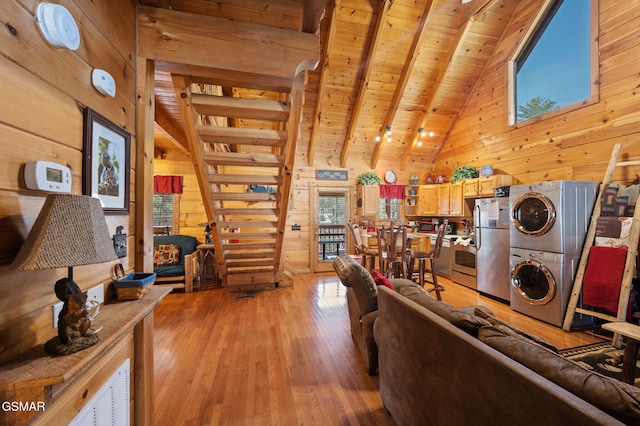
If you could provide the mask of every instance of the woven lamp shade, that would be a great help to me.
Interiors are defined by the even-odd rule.
[[[69,267],[101,263],[116,260],[116,256],[112,240],[109,233],[101,204],[98,199],[89,196],[70,194],[49,194],[46,199],[44,205],[33,226],[27,238],[13,263],[14,267],[20,270],[34,270]]]

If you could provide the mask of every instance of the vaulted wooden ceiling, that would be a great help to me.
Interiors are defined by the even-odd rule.
[[[328,0],[281,0],[258,1],[250,0],[140,0],[141,5],[163,8],[199,15],[206,15],[310,33],[319,31],[322,57],[319,65],[308,77],[303,125],[305,137],[298,144],[298,151],[306,154],[308,164],[313,166],[317,158],[335,158],[334,166],[345,168],[350,161],[361,161],[374,169],[381,158],[395,160],[399,169],[431,166],[454,123],[478,84],[499,39],[518,36],[503,33],[516,10],[517,0],[473,0],[463,3],[459,0]],[[170,72],[159,67],[156,72],[156,154],[177,150],[188,156],[185,132]],[[246,87],[228,87],[222,82],[215,82],[227,93],[236,92],[237,96],[260,96],[247,81]],[[391,128],[391,140],[376,141],[376,136],[382,136],[387,126]],[[206,52],[213,55],[233,55],[233,52]],[[427,136],[420,137],[419,128],[423,129]],[[243,126],[237,121],[231,126]]]

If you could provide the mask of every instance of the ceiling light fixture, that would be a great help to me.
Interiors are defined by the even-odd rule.
[[[387,142],[392,142],[391,133],[391,125],[387,125],[386,128],[385,135]]]

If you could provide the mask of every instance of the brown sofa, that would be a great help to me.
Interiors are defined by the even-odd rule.
[[[368,375],[376,375],[378,364],[378,353],[373,334],[373,326],[378,315],[377,308],[377,302],[378,286],[369,272],[349,255],[340,255],[333,261],[333,267],[342,283],[347,287],[347,300],[351,333],[356,346],[361,354]],[[408,284],[415,285],[412,281],[405,279],[391,279],[390,282],[396,289]]]
[[[398,425],[494,425],[498,424],[545,425],[640,424],[640,389],[583,369],[544,346],[544,342],[513,329],[483,312],[473,315],[438,301],[417,286],[406,286],[396,291],[381,287],[378,291],[378,317],[373,328],[378,351],[380,395],[386,410]]]

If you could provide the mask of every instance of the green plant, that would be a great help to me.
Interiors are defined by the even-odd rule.
[[[357,183],[363,185],[371,185],[380,184],[382,180],[378,177],[374,171],[368,171],[370,172],[363,173],[359,175],[357,179]]]
[[[453,183],[462,180],[475,178],[479,177],[479,172],[475,167],[469,166],[465,166],[459,167],[456,165],[452,174],[450,181]]]

